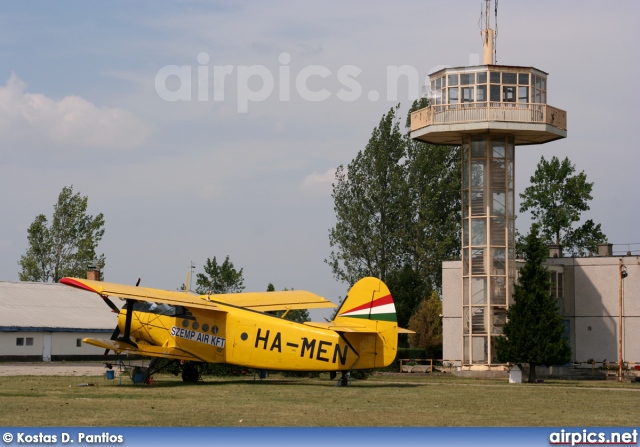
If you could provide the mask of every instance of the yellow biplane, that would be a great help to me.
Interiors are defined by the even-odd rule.
[[[224,363],[260,370],[330,372],[332,378],[341,372],[340,385],[348,384],[350,370],[387,367],[396,357],[399,332],[407,331],[398,328],[394,303],[388,288],[380,279],[369,277],[360,280],[352,287],[332,322],[296,323],[265,312],[337,307],[333,303],[315,294],[304,291],[294,291],[196,295],[188,292],[169,291],[74,278],[62,278],[60,283],[98,293],[118,316],[118,322],[111,339],[84,338],[83,342],[116,352],[176,360],[181,364],[183,381],[190,382],[200,380],[198,365],[204,363]],[[120,310],[108,297],[117,297],[127,301]],[[147,375],[154,373],[151,365]]]

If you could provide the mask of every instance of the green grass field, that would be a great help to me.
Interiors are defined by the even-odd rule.
[[[504,380],[476,380],[445,376],[376,374],[368,380],[354,381],[350,387],[337,387],[324,374],[318,379],[289,379],[275,374],[262,381],[251,378],[229,379],[205,377],[203,382],[187,385],[171,375],[158,375],[153,385],[134,385],[127,379],[119,386],[119,378],[108,382],[104,377],[20,376],[0,377],[0,400],[3,410],[0,416],[0,426],[317,426],[325,427],[344,426],[637,426],[640,400],[640,385],[600,381],[595,382],[553,381],[542,384],[509,384]],[[88,382],[94,386],[77,386]]]

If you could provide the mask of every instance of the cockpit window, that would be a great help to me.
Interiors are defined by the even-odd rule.
[[[183,306],[174,306],[163,303],[145,302],[144,303],[136,302],[134,305],[134,311],[151,313],[159,315],[172,316],[185,315],[185,310]]]

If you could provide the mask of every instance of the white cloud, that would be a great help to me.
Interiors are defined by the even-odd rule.
[[[332,185],[335,179],[336,168],[330,168],[323,173],[314,172],[306,176],[299,187],[300,192],[305,196],[310,197],[329,197],[332,191]]]
[[[47,142],[72,148],[77,147],[85,147],[115,149],[131,149],[142,145],[146,140],[150,130],[135,114],[124,109],[98,106],[78,96],[68,96],[57,101],[41,94],[27,92],[27,85],[13,72],[4,87],[0,87],[0,136],[21,143]]]

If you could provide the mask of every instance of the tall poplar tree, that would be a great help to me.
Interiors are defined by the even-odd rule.
[[[550,293],[550,274],[542,264],[548,255],[548,247],[539,235],[538,225],[534,223],[529,234],[523,240],[522,248],[526,264],[520,269],[518,282],[514,287],[514,302],[507,311],[507,322],[503,328],[504,337],[496,337],[496,351],[499,361],[513,363],[528,363],[530,368],[528,382],[533,383],[536,379],[535,367],[541,365],[554,365],[568,363],[572,357],[568,340],[564,335],[565,328],[556,300]]]
[[[407,131],[407,156],[404,164],[409,197],[409,206],[404,216],[405,220],[402,237],[407,260],[416,274],[424,281],[426,288],[423,298],[429,296],[429,290],[440,290],[442,282],[442,260],[460,257],[461,233],[461,163],[459,147],[435,145],[411,139]],[[426,107],[428,103],[425,98],[419,101],[414,101],[407,117],[406,126],[409,130],[411,112]]]
[[[373,132],[368,144],[347,167],[339,166],[333,188],[334,207],[337,223],[330,231],[329,238],[332,251],[327,261],[336,278],[351,285],[364,276],[375,276],[385,281],[394,298],[399,325],[405,327],[423,299],[429,297],[432,291],[440,289],[442,280],[441,265],[443,260],[458,257],[460,252],[460,178],[461,174],[459,148],[433,145],[410,139],[410,112],[428,106],[427,99],[413,102],[407,116],[405,133],[401,132],[397,117],[397,107],[385,114]]]
[[[406,184],[403,167],[401,161],[405,154],[406,141],[401,132],[396,115],[397,107],[383,116],[379,124],[373,131],[368,143],[363,151],[359,151],[355,158],[346,168],[342,165],[338,167],[332,194],[337,221],[336,226],[329,231],[329,240],[332,250],[326,262],[330,265],[335,278],[352,285],[363,276],[376,276],[384,281],[389,273],[402,265],[403,258],[401,236],[403,217],[407,203]]]
[[[18,262],[22,269],[19,275],[20,281],[57,282],[63,277],[68,276],[85,278],[88,266],[94,266],[102,269],[105,264],[105,256],[96,254],[97,247],[104,234],[104,218],[102,212],[95,217],[87,213],[88,198],[73,192],[73,186],[63,188],[54,207],[54,210],[50,226],[44,214],[39,214],[28,229],[28,246],[27,251]]]

